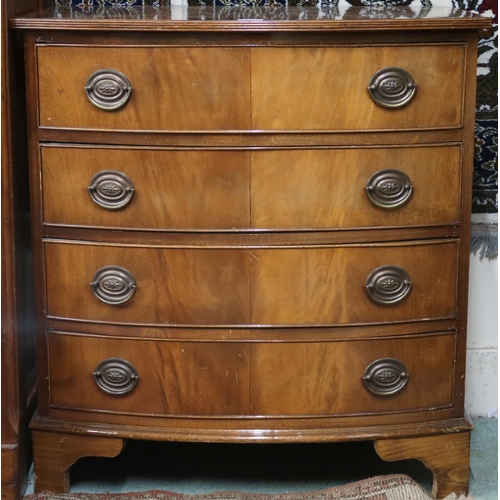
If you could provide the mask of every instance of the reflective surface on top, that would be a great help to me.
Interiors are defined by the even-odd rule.
[[[450,18],[470,17],[470,13],[456,8],[457,0],[387,0],[383,1],[355,0],[183,0],[53,0],[53,7],[45,14],[49,17],[65,19],[104,19],[153,20],[157,19],[172,20],[216,20],[220,21],[243,20],[296,20],[300,21],[338,19],[381,19]]]

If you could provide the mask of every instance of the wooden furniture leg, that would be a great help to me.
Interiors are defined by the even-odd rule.
[[[433,472],[433,483],[432,494],[434,498],[441,499],[451,493],[468,494],[469,474],[470,432],[457,433],[419,437],[377,440],[374,444],[376,451],[381,458],[387,461],[394,461],[408,459],[419,459]]]
[[[69,493],[69,468],[80,458],[87,456],[116,457],[124,447],[124,440],[119,438],[97,437],[86,435],[68,434],[33,430],[33,450],[35,485],[35,494],[46,490],[56,493]]]

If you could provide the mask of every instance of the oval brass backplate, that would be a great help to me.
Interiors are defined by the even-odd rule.
[[[416,85],[411,74],[402,68],[392,67],[379,70],[375,73],[370,80],[368,87],[369,93],[374,102],[383,107],[388,108],[401,108],[408,104],[414,97],[416,93]]]
[[[406,385],[409,379],[409,375],[405,366],[402,362],[396,359],[388,358],[382,358],[371,363],[366,369],[363,377],[363,381],[367,389],[374,394],[381,396],[389,396],[399,393]]]
[[[94,106],[105,111],[113,111],[122,108],[128,101],[131,95],[132,89],[131,83],[125,75],[117,70],[113,69],[103,69],[95,72],[88,78],[86,86],[84,88],[88,98]]]
[[[413,191],[413,187],[410,179],[405,172],[395,169],[384,169],[377,172],[371,176],[366,185],[366,192],[368,197],[373,204],[382,208],[396,208],[408,202],[411,197]]]
[[[88,189],[89,194],[92,200],[100,206],[109,210],[117,210],[125,207],[130,203],[134,195],[135,191],[133,183],[127,175],[121,172],[113,170],[104,170],[94,175],[91,180]]]
[[[366,282],[366,289],[371,299],[378,303],[388,305],[397,304],[407,297],[412,287],[412,283],[409,274],[401,267],[390,265],[385,265],[377,268],[368,275]]]
[[[97,298],[103,302],[110,305],[118,305],[127,302],[134,294],[136,290],[136,282],[134,276],[127,270],[118,266],[105,266],[97,271],[94,275],[93,280],[90,284],[92,291]]]
[[[115,396],[119,396],[127,394],[134,390],[138,382],[139,378],[138,372],[132,364],[124,359],[115,358],[111,358],[103,361],[98,365],[93,375],[96,383],[100,389],[107,393]]]

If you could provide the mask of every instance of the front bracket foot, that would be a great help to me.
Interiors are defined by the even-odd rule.
[[[425,466],[433,472],[433,483],[432,494],[434,498],[441,499],[452,493],[467,495],[469,483],[470,431],[464,432],[418,437],[388,439],[381,439],[374,442],[375,450],[380,457],[387,461],[394,461],[408,459],[417,459],[423,462]]]
[[[97,437],[92,435],[63,433],[33,430],[33,452],[35,483],[35,494],[44,491],[50,491],[54,493],[68,493],[70,488],[69,475],[69,468],[80,458],[88,456],[115,457],[123,450],[124,440],[120,438]]]

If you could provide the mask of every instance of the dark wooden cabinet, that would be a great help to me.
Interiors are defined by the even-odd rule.
[[[22,36],[9,28],[9,19],[43,6],[43,2],[32,0],[6,0],[1,3],[2,99],[1,179],[2,184],[1,225],[2,266],[1,271],[2,363],[2,498],[12,500],[20,498],[24,494],[29,464],[30,439],[28,429],[28,422],[34,410],[36,389],[35,320],[30,215],[25,94],[24,87],[24,64]]]
[[[136,20],[51,17],[51,11],[15,19],[12,26],[24,30],[28,79],[31,181],[38,317],[39,407],[33,422],[36,490],[67,491],[69,466],[81,455],[118,455],[126,438],[215,442],[287,442],[372,440],[383,459],[421,458],[434,473],[436,497],[467,491],[470,423],[464,412],[464,378],[475,89],[478,30],[488,28],[489,20],[461,12],[442,17],[321,20],[314,18],[315,8],[290,7],[288,20],[198,20],[196,7],[188,7],[186,20],[172,19],[168,8]]]

